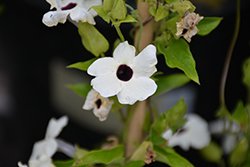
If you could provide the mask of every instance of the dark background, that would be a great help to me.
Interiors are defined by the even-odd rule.
[[[79,61],[87,60],[93,56],[83,48],[76,27],[68,22],[51,28],[47,27],[41,22],[43,14],[49,10],[49,4],[42,0],[25,0],[13,1],[5,0],[0,3],[3,7],[0,17],[0,162],[1,166],[16,167],[19,160],[25,163],[28,161],[34,142],[43,139],[48,122],[51,117],[60,117],[61,115],[51,102],[50,82],[48,64],[55,56],[63,58],[70,64]],[[213,16],[224,17],[218,28],[209,35],[204,37],[197,36],[193,37],[190,47],[196,61],[197,69],[200,79],[200,86],[194,83],[190,83],[198,91],[195,107],[195,111],[208,121],[214,119],[215,112],[219,105],[219,84],[224,61],[234,28],[236,1],[234,0],[229,1],[223,0],[221,4],[210,5],[209,1],[193,1],[197,7],[196,12],[205,16]],[[226,102],[229,110],[233,110],[238,99],[245,99],[246,90],[242,85],[242,73],[241,66],[244,59],[250,56],[249,45],[249,0],[242,0],[241,21],[240,32],[233,55],[226,87]],[[104,140],[106,136],[100,133],[91,131],[88,127],[82,127],[70,119],[69,125],[63,131],[60,137],[71,143],[80,143],[82,147],[89,149],[95,148],[96,144]],[[112,44],[117,37],[115,30],[108,25],[100,18],[96,17],[97,27]],[[205,163],[194,150],[186,153],[177,148],[184,155],[196,166],[212,166],[212,164],[205,165]],[[169,69],[163,63],[159,63],[157,68],[162,69],[167,73],[180,72],[179,70]],[[123,25],[122,30],[132,44],[132,40],[128,34],[131,26],[127,25]],[[164,60],[162,56],[159,56],[159,62]],[[106,53],[111,56],[111,49]]]

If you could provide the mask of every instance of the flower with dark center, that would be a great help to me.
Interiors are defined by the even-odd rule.
[[[128,66],[124,64],[123,64],[118,67],[116,75],[117,75],[118,79],[122,80],[123,81],[128,81],[132,78],[133,72],[133,70]]]
[[[137,101],[141,101],[146,99],[153,94],[154,94],[157,88],[156,82],[149,77],[157,71],[155,66],[157,63],[156,53],[156,49],[154,45],[149,45],[136,56],[135,55],[135,48],[126,42],[120,43],[114,51],[113,57],[106,57],[98,59],[90,65],[87,72],[91,75],[96,77],[92,79],[91,84],[96,91],[100,93],[101,96],[105,97],[109,97],[117,95],[119,102],[123,104],[128,104],[132,105]]]
[[[59,23],[65,23],[67,19],[68,15],[69,16],[71,20],[77,22],[81,21],[83,22],[87,22],[94,25],[95,24],[94,17],[97,16],[97,12],[93,9],[90,8],[93,6],[102,5],[102,0],[47,0],[47,2],[51,5],[51,9],[56,8],[56,11],[50,11],[44,14],[42,21],[46,26],[50,27],[55,26]]]
[[[100,122],[101,121],[107,120],[106,119],[111,109],[113,102],[114,101],[110,100],[107,98],[102,97],[96,90],[92,89],[93,90],[90,90],[88,94],[84,104],[83,107],[84,110],[89,110],[93,109],[93,112],[95,116],[99,118]]]
[[[165,132],[162,136],[164,139],[168,140],[168,144],[170,147],[179,146],[184,150],[187,151],[191,147],[192,147],[196,149],[201,149],[209,144],[211,139],[210,133],[208,128],[208,124],[204,119],[199,116],[195,114],[187,114],[186,117],[188,121],[187,122],[184,126],[184,127],[179,129],[175,134],[172,134],[172,130],[170,129]]]

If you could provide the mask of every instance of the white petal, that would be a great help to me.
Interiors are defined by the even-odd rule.
[[[88,12],[91,12],[89,13],[93,16],[97,16],[97,12],[93,9],[89,9],[93,6],[97,6],[102,4],[102,0],[84,0],[86,1],[82,1],[82,3],[86,8]]]
[[[229,134],[226,134],[223,138],[222,143],[222,147],[225,154],[229,154],[235,147],[237,143],[237,136]]]
[[[29,161],[29,166],[32,167],[55,167],[52,163],[52,159],[48,156],[46,154],[42,154],[39,158],[40,159],[34,160]]]
[[[135,57],[133,61],[132,68],[134,72],[134,76],[137,77],[143,76],[148,77],[149,77],[157,71],[155,65],[157,64],[156,51],[156,47],[153,45],[148,45],[145,49],[140,52],[138,56]]]
[[[93,25],[95,25],[96,24],[93,17],[90,12],[89,12],[78,6],[77,6],[71,10],[70,15],[71,19],[77,22],[81,21],[83,22],[87,22]]]
[[[50,27],[55,26],[59,23],[65,23],[67,18],[67,14],[68,15],[70,11],[50,11],[46,13],[45,13],[43,17],[42,21],[46,26]]]
[[[155,82],[151,79],[146,77],[141,77],[139,78],[132,78],[127,82],[122,82],[122,88],[121,92],[119,92],[117,96],[120,103],[125,104],[130,104],[130,105],[134,104],[137,100],[142,101],[146,99],[153,94],[154,94],[157,88],[157,86]]]
[[[19,160],[18,165],[20,167],[29,167],[25,164],[22,164]]]
[[[119,65],[113,58],[109,57],[104,57],[106,58],[100,58],[93,62],[89,67],[87,71],[88,74],[94,76],[101,76],[113,73],[114,71],[115,73]]]
[[[169,140],[173,135],[172,136],[172,131],[173,130],[169,129],[163,133],[162,136],[164,139]]]
[[[114,59],[120,64],[125,64],[130,65],[132,62],[135,56],[135,48],[131,45],[129,45],[127,41],[124,42],[119,44],[114,51],[113,54]]]
[[[83,107],[84,110],[90,110],[94,108],[95,106],[94,102],[97,100],[97,96],[98,92],[97,92],[93,89],[92,89],[89,91],[84,104]]]
[[[51,5],[50,9],[56,8],[57,6],[56,1],[52,0],[45,0]]]
[[[100,121],[105,121],[111,109],[113,102],[111,103],[106,103],[106,105],[104,101],[101,101],[105,104],[102,104],[100,108],[98,109],[95,107],[93,111],[94,115],[99,118]]]
[[[30,157],[29,161],[36,160],[43,154],[45,154],[50,157],[52,157],[55,153],[57,150],[57,144],[55,140],[54,139],[50,139],[48,140],[42,140],[35,143],[33,147],[32,153]]]
[[[64,127],[67,125],[68,121],[68,117],[67,116],[63,116],[57,120],[54,118],[52,118],[49,122],[46,132],[45,139],[51,139],[57,137]]]
[[[113,73],[106,75],[102,76],[98,76],[95,78],[91,80],[91,84],[96,91],[100,93],[101,96],[106,97],[110,97],[115,95],[119,92],[121,91],[122,87],[121,88],[121,83],[116,76],[116,74],[114,71]]]
[[[184,131],[180,133],[176,133],[175,135],[168,140],[168,145],[172,147],[179,145],[182,149],[187,151],[190,148],[188,147],[192,147],[196,149],[201,149],[206,146],[210,143],[211,138],[210,134],[208,130],[208,126],[207,122],[197,115],[195,114],[190,114],[187,116],[188,120],[188,121],[184,127]]]

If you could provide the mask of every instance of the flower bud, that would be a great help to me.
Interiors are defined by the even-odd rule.
[[[124,20],[125,19],[127,14],[127,10],[124,0],[116,0],[115,6],[114,6],[112,11],[111,12],[111,17],[114,19],[120,20]]]
[[[113,7],[115,3],[115,0],[104,0],[103,5],[103,7],[105,12],[109,12],[112,11]]]

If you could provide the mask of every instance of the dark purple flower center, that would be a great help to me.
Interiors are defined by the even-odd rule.
[[[78,4],[74,3],[70,3],[64,7],[61,8],[61,10],[68,10],[73,8]]]
[[[123,64],[119,66],[117,70],[117,73],[116,74],[119,79],[123,81],[129,81],[132,77],[133,74],[133,70],[128,66],[124,64]]]
[[[184,128],[180,128],[177,132],[177,134],[180,134],[186,131],[186,129]]]
[[[95,101],[95,103],[97,107],[98,110],[102,104],[102,103],[101,99],[97,99],[99,100]]]

